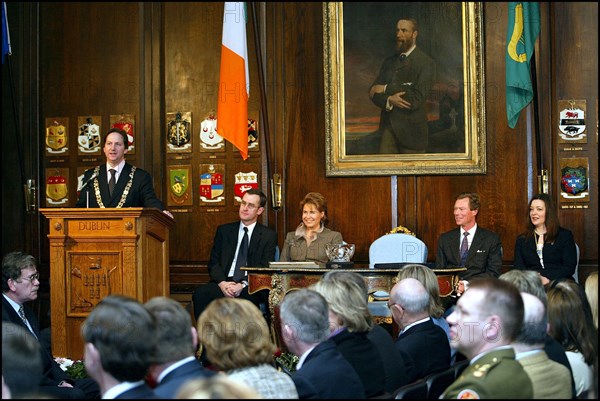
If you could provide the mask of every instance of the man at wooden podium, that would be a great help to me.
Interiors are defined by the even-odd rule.
[[[79,199],[76,204],[77,207],[108,208],[137,207],[156,208],[173,218],[172,214],[164,208],[163,204],[157,197],[154,190],[152,179],[149,173],[126,162],[125,155],[128,150],[128,139],[125,131],[118,128],[111,128],[104,137],[103,144],[103,150],[106,157],[106,166],[100,165],[86,171],[83,176]]]

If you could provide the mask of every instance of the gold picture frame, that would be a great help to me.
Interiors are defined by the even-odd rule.
[[[421,3],[326,2],[323,6],[326,143],[326,176],[434,175],[486,174],[486,131],[482,12],[482,2]],[[394,52],[395,33],[397,21],[406,18],[418,19],[419,27],[416,45],[435,60],[437,74],[426,101],[429,141],[425,153],[382,154],[377,146],[378,142],[380,108],[370,101],[369,90],[384,59]],[[447,107],[443,106],[444,96],[449,95],[453,87],[463,98],[455,104],[457,109],[463,108],[457,120],[455,108],[451,127],[435,131],[443,125],[440,110],[444,109],[444,116],[448,119]]]

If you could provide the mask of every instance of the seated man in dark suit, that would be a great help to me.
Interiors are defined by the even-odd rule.
[[[31,308],[24,303],[37,299],[40,282],[37,270],[37,261],[33,256],[17,251],[5,255],[2,262],[2,288],[3,292],[2,303],[2,322],[11,322],[20,326],[37,342],[39,342],[40,333],[38,320]],[[88,378],[73,380],[64,372],[45,347],[39,345],[43,369],[43,375],[39,390],[44,394],[60,399],[99,398],[99,386],[93,380]]]
[[[251,189],[244,193],[239,210],[240,221],[220,225],[216,232],[208,266],[210,282],[197,288],[194,292],[192,297],[196,321],[212,300],[222,297],[240,297],[251,301],[257,306],[267,302],[268,294],[266,290],[252,294],[248,294],[246,274],[239,268],[245,266],[257,266],[268,267],[270,262],[275,260],[275,255],[277,243],[277,235],[275,231],[257,222],[258,218],[265,210],[267,199],[261,190]]]
[[[154,297],[145,303],[145,307],[153,314],[157,322],[157,328],[156,337],[158,341],[158,345],[154,361],[149,370],[149,374],[157,385],[154,389],[156,395],[162,398],[175,398],[178,391],[184,382],[190,379],[214,376],[214,372],[204,368],[194,355],[198,346],[198,337],[196,329],[192,324],[191,316],[178,301],[166,297]]]
[[[392,316],[401,331],[395,344],[407,363],[407,371],[410,383],[423,378],[433,373],[444,371],[450,367],[450,346],[448,337],[442,328],[434,324],[429,315],[430,295],[421,282],[413,278],[406,278],[395,284],[390,293],[389,305]]]
[[[348,399],[354,399],[365,398],[365,392],[360,377],[350,364],[337,349],[335,343],[327,339],[330,333],[329,326],[329,310],[326,299],[317,292],[307,289],[300,289],[287,294],[280,306],[280,318],[282,339],[289,350],[300,358],[292,377],[297,389],[300,399],[312,398],[323,399],[329,398]]]
[[[480,206],[480,199],[477,193],[465,192],[458,195],[455,202],[453,211],[455,222],[458,227],[442,234],[438,240],[436,263],[436,268],[441,269],[448,267],[467,267],[466,271],[460,273],[461,280],[458,291],[459,296],[465,290],[469,280],[476,277],[499,277],[502,265],[502,247],[500,237],[495,233],[478,226],[476,220]]]

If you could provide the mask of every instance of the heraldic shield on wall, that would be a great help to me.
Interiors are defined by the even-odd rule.
[[[586,100],[558,100],[559,122],[559,134],[558,143],[562,143],[583,144],[587,143],[586,122]]]
[[[174,165],[169,167],[169,189],[168,206],[188,206],[193,205],[193,194],[191,190],[192,186],[192,167],[189,165]]]
[[[53,117],[49,118],[46,118],[45,140],[45,144],[46,154],[50,156],[59,156],[68,155],[69,151],[68,143],[69,123],[68,117]]]
[[[199,193],[201,206],[218,206],[225,205],[225,193],[225,164],[200,164],[200,184]]]
[[[110,124],[112,128],[116,128],[124,130],[126,132],[128,139],[128,156],[134,155],[136,146],[135,141],[135,114],[121,114],[119,115],[110,115]]]
[[[258,189],[258,174],[254,172],[239,172],[235,174],[234,193],[234,197],[237,202],[241,202],[243,196],[245,192],[253,188]]]
[[[587,157],[581,157],[579,158],[564,158],[560,160],[560,172],[561,176],[560,183],[560,194],[561,208],[589,208],[589,162]]]
[[[167,129],[166,133],[167,139],[167,153],[190,153],[192,150],[192,112],[172,112],[167,114]]]
[[[65,207],[68,202],[68,197],[69,193],[68,186],[69,168],[47,168],[45,172],[45,179],[46,189],[45,193],[46,197],[46,203],[47,207]]]
[[[216,130],[217,122],[216,116],[214,111],[211,111],[207,117],[201,122],[199,135],[200,141],[200,152],[224,152],[225,148],[225,141],[223,137],[218,134]]]
[[[80,116],[78,119],[78,126],[79,128],[77,141],[78,143],[78,153],[81,155],[96,154],[100,154],[101,146],[101,134],[102,130],[101,123],[101,116],[90,116],[84,117]]]

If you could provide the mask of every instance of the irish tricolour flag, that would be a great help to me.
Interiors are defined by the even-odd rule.
[[[217,115],[217,133],[233,144],[239,151],[245,161],[248,157],[248,114],[249,76],[247,58],[246,25],[247,18],[245,2],[225,2],[224,11],[220,74]]]

